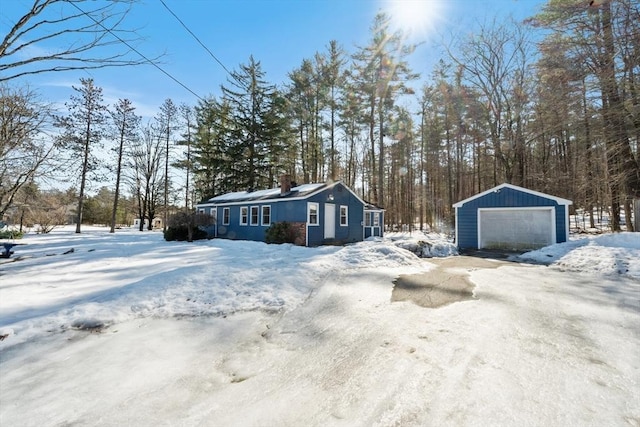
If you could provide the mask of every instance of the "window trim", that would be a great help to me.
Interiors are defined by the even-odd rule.
[[[270,226],[271,224],[271,205],[262,205],[260,211],[261,215],[260,216],[260,221],[262,226]],[[268,220],[265,224],[265,208],[268,209]]]
[[[260,218],[259,214],[260,214],[259,206],[255,205],[254,206],[250,206],[249,215],[249,225],[252,226],[258,226],[260,222]],[[253,212],[255,208],[256,214],[256,222],[253,221],[254,217]]]
[[[244,226],[248,225],[249,219],[249,210],[248,206],[241,206],[240,209],[239,221],[239,225],[244,225]],[[243,214],[244,211],[244,216]]]
[[[340,226],[343,227],[348,227],[349,223],[348,212],[348,206],[346,205],[340,205]],[[345,222],[344,223],[342,222],[343,218],[344,218]],[[343,208],[344,210],[344,217],[343,215]]]
[[[223,207],[223,214],[222,225],[229,225],[230,223],[230,207]]]
[[[319,202],[308,202],[307,205],[307,224],[310,226],[319,226],[320,224],[319,212],[320,212],[319,206]],[[314,222],[311,221],[311,210],[313,206],[315,208],[316,216],[316,221]]]

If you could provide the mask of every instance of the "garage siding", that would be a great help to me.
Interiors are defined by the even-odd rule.
[[[558,243],[566,241],[567,230],[566,229],[565,206],[558,204],[555,200],[505,187],[495,192],[491,192],[475,199],[470,200],[460,207],[456,207],[457,215],[457,236],[458,240],[457,244],[460,249],[474,249],[478,247],[478,208],[515,207],[526,207],[551,206],[555,208],[556,224],[556,239]]]

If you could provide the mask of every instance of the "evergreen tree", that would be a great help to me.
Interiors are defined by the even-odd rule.
[[[353,56],[356,69],[355,80],[363,101],[363,108],[367,110],[366,120],[369,125],[368,137],[371,149],[370,153],[372,178],[373,201],[384,207],[386,200],[384,193],[385,177],[385,120],[389,115],[399,96],[413,93],[412,89],[407,85],[410,81],[417,79],[418,75],[410,71],[406,57],[415,51],[415,46],[405,44],[403,34],[398,31],[391,33],[389,27],[390,20],[389,16],[383,13],[378,13],[371,28],[372,38],[369,45],[359,49]],[[376,164],[376,141],[378,146]]]
[[[185,209],[188,210],[191,208],[191,191],[190,180],[193,167],[192,156],[192,148],[194,140],[194,133],[197,129],[194,117],[194,109],[186,104],[180,104],[179,111],[182,119],[183,131],[181,135],[181,139],[177,141],[177,145],[185,147],[185,151],[183,152],[184,158],[177,160],[173,165],[181,169],[185,170],[186,175],[185,182]]]
[[[78,195],[78,201],[76,233],[81,233],[81,225],[83,217],[83,206],[85,195],[85,189],[89,172],[94,171],[100,162],[93,154],[94,149],[100,147],[105,128],[107,107],[103,102],[102,89],[94,84],[93,79],[80,78],[81,86],[72,86],[77,94],[71,96],[71,101],[65,104],[69,112],[68,116],[56,117],[56,126],[62,128],[63,132],[60,138],[65,147],[78,154],[82,160],[80,168],[80,187]]]
[[[279,129],[273,127],[278,123],[269,115],[273,112],[276,93],[275,86],[268,84],[264,79],[265,74],[262,70],[260,63],[251,56],[248,64],[241,65],[239,70],[232,72],[232,79],[229,79],[229,86],[222,86],[223,100],[230,108],[230,122],[226,124],[224,133],[227,138],[226,151],[230,165],[230,174],[227,178],[235,189],[249,190],[270,187],[273,183],[269,181],[270,177],[269,150],[272,146],[273,136],[278,133]]]
[[[606,147],[606,162],[611,210],[611,227],[613,231],[620,231],[620,205],[623,204],[628,219],[631,213],[630,198],[640,198],[640,153],[632,148],[632,135],[637,148],[640,131],[640,121],[637,79],[640,58],[638,54],[638,35],[640,10],[636,1],[628,0],[594,2],[586,11],[580,8],[570,7],[570,0],[558,0],[547,4],[531,22],[535,25],[551,29],[558,42],[556,44],[573,57],[575,62],[587,66],[590,75],[594,76],[600,96],[600,109],[604,142]]]
[[[229,132],[231,117],[228,103],[220,103],[213,98],[209,98],[199,102],[195,109],[196,132],[194,136],[193,155],[193,168],[197,198],[202,201],[219,194],[234,190],[234,188],[225,177],[231,176],[230,167],[231,163],[227,151],[227,144],[229,140],[225,132]]]
[[[300,165],[303,181],[307,183],[313,181],[317,183],[320,157],[319,145],[321,140],[320,130],[318,126],[319,120],[319,113],[321,100],[318,95],[318,88],[317,83],[318,77],[312,61],[308,59],[304,59],[300,67],[289,73],[290,82],[287,91],[287,97],[289,101],[289,110],[299,145],[299,151]]]
[[[162,138],[165,144],[164,155],[165,153],[164,170],[164,176],[163,180],[164,184],[163,201],[163,231],[166,231],[166,225],[168,221],[169,186],[170,182],[169,171],[171,152],[171,139],[177,125],[178,115],[178,109],[171,99],[167,98],[160,107],[160,111],[155,120],[155,129]]]
[[[326,103],[329,110],[329,140],[330,144],[329,153],[329,178],[334,181],[337,177],[338,153],[336,145],[336,137],[337,117],[340,105],[339,102],[341,91],[344,86],[345,80],[345,74],[343,68],[345,61],[343,49],[338,45],[337,41],[332,40],[329,45],[326,57],[322,63],[322,68],[323,84],[326,89]]]
[[[135,114],[135,108],[129,99],[120,99],[113,110],[110,112],[112,120],[114,137],[118,141],[118,145],[115,149],[117,157],[116,177],[116,181],[113,202],[110,233],[114,233],[116,224],[116,217],[120,193],[120,186],[122,170],[123,155],[126,145],[134,143],[138,138],[138,134],[141,117]]]

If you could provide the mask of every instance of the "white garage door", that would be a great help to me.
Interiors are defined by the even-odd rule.
[[[514,250],[534,249],[549,245],[555,242],[555,218],[553,208],[488,208],[478,210],[478,236],[479,248]]]

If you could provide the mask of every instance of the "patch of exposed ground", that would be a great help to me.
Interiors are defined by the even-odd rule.
[[[437,264],[436,268],[425,273],[399,276],[394,282],[391,300],[392,302],[403,301],[410,301],[420,306],[428,308],[436,308],[456,302],[474,299],[473,291],[475,286],[469,279],[469,272],[477,269],[496,268],[509,263],[503,261],[465,256],[455,256],[457,257],[439,258],[430,259],[431,263]]]

